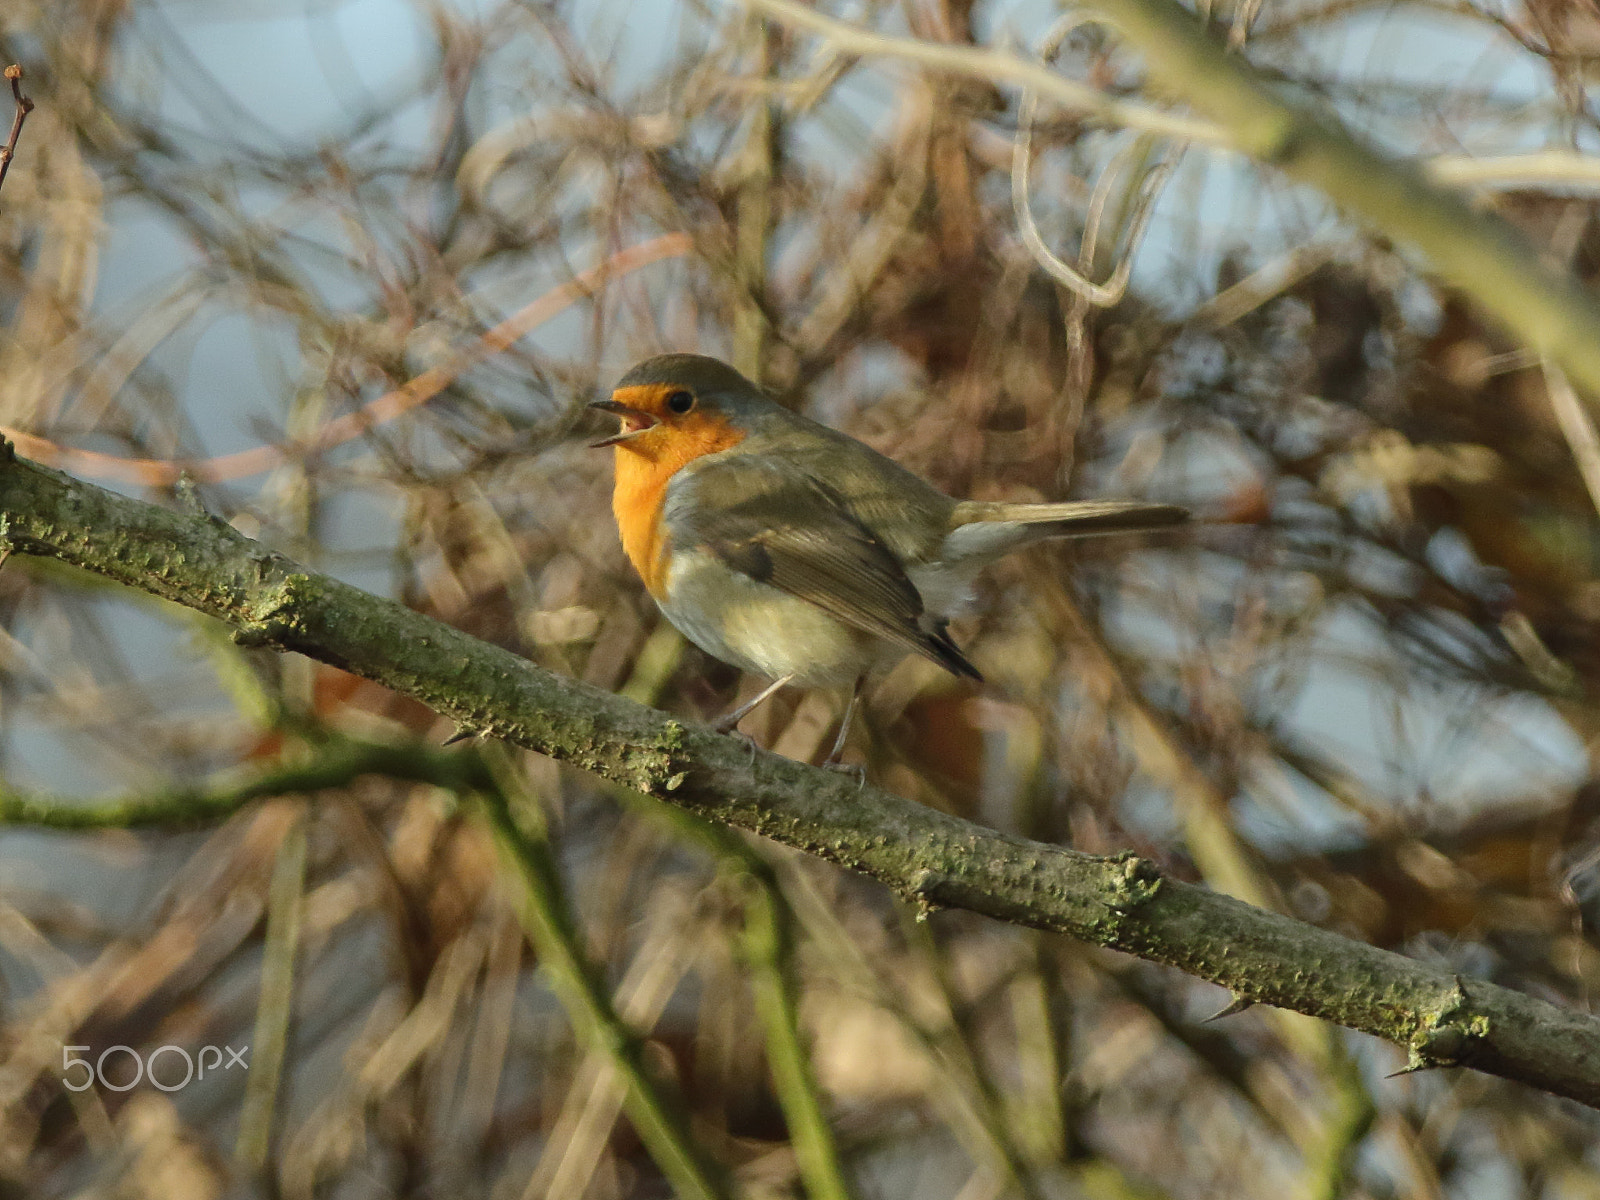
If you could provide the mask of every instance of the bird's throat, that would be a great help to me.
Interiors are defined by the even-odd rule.
[[[628,451],[626,446],[619,445],[616,460],[616,480],[613,498],[613,509],[624,550],[649,591],[659,599],[665,582],[665,532],[660,518],[665,490],[670,474],[660,472],[653,461]]]
[[[651,594],[659,600],[664,594],[668,564],[668,538],[662,519],[665,494],[673,474],[700,457],[732,448],[743,440],[744,434],[723,421],[693,420],[655,428],[616,446],[613,509],[624,550]]]

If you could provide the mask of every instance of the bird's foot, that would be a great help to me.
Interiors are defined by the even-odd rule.
[[[716,731],[740,743],[746,748],[749,757],[746,765],[747,769],[753,766],[757,751],[763,748],[754,737],[735,728],[720,728],[720,722],[712,726]]]
[[[866,776],[866,768],[864,764],[846,763],[830,758],[821,763],[823,769],[853,777],[857,783],[858,789],[864,788]]]
[[[731,733],[742,718],[780,689],[788,684],[793,677],[789,675],[776,680],[751,699],[713,722],[712,727],[716,732],[726,734]]]

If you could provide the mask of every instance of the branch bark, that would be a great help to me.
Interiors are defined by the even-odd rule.
[[[226,621],[241,642],[305,654],[409,694],[465,727],[556,758],[720,822],[755,832],[870,875],[923,908],[954,907],[1071,936],[1171,966],[1229,989],[1237,997],[1299,1011],[1395,1042],[1408,1051],[1411,1068],[1466,1065],[1600,1107],[1600,1021],[1492,984],[1466,979],[1171,878],[1132,854],[1101,858],[997,833],[844,777],[760,751],[571,679],[562,678],[420,614],[303,568],[218,521],[181,514],[111,493],[14,456],[8,444],[0,464],[0,552],[56,559]]]

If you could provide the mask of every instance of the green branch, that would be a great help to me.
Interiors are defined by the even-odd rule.
[[[522,886],[518,915],[541,966],[549,975],[559,1000],[584,1045],[606,1056],[625,1083],[624,1109],[650,1155],[672,1187],[674,1196],[689,1200],[723,1200],[734,1195],[725,1171],[708,1157],[693,1138],[684,1106],[645,1069],[642,1041],[617,1011],[600,981],[602,974],[584,955],[581,938],[568,906],[560,874],[543,831],[529,826],[537,823],[536,814],[523,809],[520,823],[506,795],[492,787],[480,793],[503,859]]]
[[[90,802],[38,792],[23,793],[0,786],[0,825],[25,825],[62,830],[152,827],[177,828],[204,825],[227,817],[251,800],[344,787],[363,775],[379,775],[435,785],[454,791],[484,786],[490,779],[477,754],[437,750],[420,744],[392,745],[340,739],[316,746],[308,762],[233,772],[207,786],[166,790],[156,794]]]
[[[1309,1014],[1395,1042],[1408,1050],[1413,1067],[1468,1065],[1600,1107],[1600,1021],[1492,984],[1464,978],[1162,875],[1132,854],[1101,858],[994,832],[845,777],[765,753],[698,725],[685,725],[610,693],[539,669],[514,654],[336,580],[307,571],[218,521],[185,516],[97,488],[8,455],[0,464],[0,550],[63,561],[229,622],[247,642],[307,654],[412,696],[461,724],[556,758],[722,823],[739,826],[875,877],[904,898],[927,907],[957,907],[1011,922],[1063,933],[1169,965],[1228,988],[1237,996]]]

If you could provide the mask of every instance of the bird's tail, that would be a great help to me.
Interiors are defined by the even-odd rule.
[[[1093,536],[1156,529],[1181,524],[1189,519],[1189,511],[1181,506],[1121,500],[1059,502],[1035,504],[965,500],[957,504],[952,514],[951,528],[944,541],[942,558],[948,565],[985,562],[1034,541],[1048,538]]]

